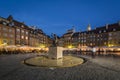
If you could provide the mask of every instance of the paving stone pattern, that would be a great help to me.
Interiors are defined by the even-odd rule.
[[[89,60],[85,63],[84,64],[73,67],[67,68],[52,68],[36,67],[28,66],[22,63],[23,60],[27,58],[36,56],[38,54],[16,54],[18,55],[12,54],[14,55],[0,55],[0,80],[120,80],[120,60],[119,58],[117,59],[102,57],[90,58],[92,57],[88,56],[79,55],[77,56],[83,57],[87,59]]]

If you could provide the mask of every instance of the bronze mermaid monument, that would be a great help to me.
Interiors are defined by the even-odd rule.
[[[51,45],[49,48],[49,54],[48,52],[49,58],[56,59],[61,59],[63,56],[63,48],[58,46],[58,39],[57,35],[52,33],[52,35],[51,35],[53,39],[52,47]]]
[[[57,35],[52,33],[51,35],[53,40],[52,47],[54,47],[58,46],[58,39]]]

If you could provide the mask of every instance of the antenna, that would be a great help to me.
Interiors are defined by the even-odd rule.
[[[73,32],[75,32],[75,26],[72,26]]]

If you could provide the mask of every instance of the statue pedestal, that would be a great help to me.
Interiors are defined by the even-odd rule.
[[[61,47],[55,46],[57,47],[49,47],[49,50],[48,57],[51,58],[55,59],[59,59],[63,57],[63,48]]]

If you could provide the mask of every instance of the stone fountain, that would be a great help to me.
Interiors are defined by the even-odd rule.
[[[54,59],[62,59],[63,57],[63,47],[59,47],[58,44],[58,40],[56,34],[52,34],[53,38],[53,42],[52,46],[49,47],[49,50],[48,57]]]
[[[85,61],[81,58],[77,57],[68,55],[69,56],[63,56],[63,47],[59,47],[58,44],[58,40],[56,35],[55,34],[51,35],[53,36],[53,42],[52,46],[49,47],[49,50],[48,55],[44,56],[40,55],[42,56],[39,56],[32,58],[24,60],[24,63],[28,65],[36,66],[41,67],[69,67],[76,66],[83,63]]]

